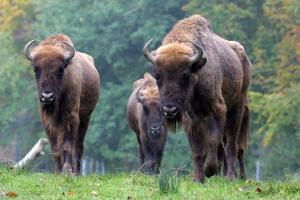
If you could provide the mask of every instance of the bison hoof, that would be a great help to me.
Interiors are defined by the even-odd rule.
[[[63,171],[62,169],[63,173],[73,176],[74,174],[72,170],[72,168],[69,164],[65,164],[63,167]]]
[[[245,175],[241,175],[241,179],[243,180],[247,180],[247,176]]]
[[[210,177],[219,173],[220,170],[219,169],[217,165],[218,164],[212,164],[214,165],[206,166],[204,170],[205,174],[206,177]]]
[[[193,180],[193,182],[198,183],[199,183],[203,184],[205,180],[205,179],[204,175],[203,177],[195,177],[194,175]]]
[[[232,181],[234,181],[236,179],[235,174],[228,174],[227,176],[227,180],[228,179]]]

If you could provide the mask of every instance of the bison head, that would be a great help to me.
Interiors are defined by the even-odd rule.
[[[43,108],[53,108],[60,94],[62,84],[64,80],[64,73],[70,61],[73,57],[75,53],[74,47],[70,44],[66,42],[62,42],[54,45],[52,44],[40,44],[35,39],[27,44],[24,48],[24,52],[25,56],[32,64],[36,79],[39,98],[41,104]]]
[[[162,137],[164,137],[166,131],[164,125],[164,119],[160,111],[159,92],[156,84],[154,79],[150,74],[146,73],[145,73],[142,87],[138,90],[137,95],[137,99],[142,106],[143,111],[142,114],[143,120],[143,125],[144,127],[147,131],[148,137],[153,141],[155,141]]]
[[[189,97],[193,91],[193,85],[196,83],[197,73],[206,63],[206,58],[203,57],[203,51],[201,47],[194,42],[178,43],[172,43],[166,44],[160,47],[154,52],[149,52],[148,47],[152,40],[151,38],[146,44],[144,48],[144,55],[154,66],[154,70],[155,76],[159,89],[161,101],[161,110],[164,116],[168,119],[180,119],[181,114],[185,109],[186,101]]]

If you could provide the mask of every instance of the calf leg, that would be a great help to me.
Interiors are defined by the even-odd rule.
[[[157,159],[155,153],[154,155],[153,147],[150,142],[148,138],[146,137],[141,137],[141,142],[142,150],[144,157],[144,162],[142,166],[141,165],[142,171],[149,173],[155,173],[157,165]]]
[[[218,148],[217,156],[218,164],[217,163],[218,169],[218,173],[221,174],[221,170],[222,166],[225,162],[224,159],[225,161],[225,154],[224,149],[222,144],[220,144]]]
[[[224,159],[223,166],[223,176],[227,176],[228,169],[227,164],[226,153],[225,152],[226,142],[227,144],[226,139],[226,129],[225,132],[225,136],[224,136],[222,145],[224,154],[224,158],[222,159]]]
[[[226,157],[225,155],[223,165],[223,176],[227,176],[228,170]]]
[[[235,161],[237,157],[238,146],[237,143],[238,138],[240,130],[243,110],[243,103],[235,105],[227,114],[226,135],[226,144],[225,151],[228,169],[227,176],[229,179],[234,180],[236,177],[235,166]]]

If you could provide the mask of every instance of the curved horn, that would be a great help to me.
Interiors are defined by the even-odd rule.
[[[27,59],[31,61],[33,60],[33,56],[31,54],[30,48],[34,43],[38,43],[38,41],[37,40],[33,40],[29,42],[25,45],[24,50],[24,54]]]
[[[189,61],[190,59],[190,63],[192,63],[192,64],[198,61],[200,57],[201,58],[203,55],[203,51],[201,47],[197,44],[191,41],[187,41],[193,44],[197,51],[196,54],[191,57],[190,57]]]
[[[141,87],[140,87],[137,92],[136,95],[136,97],[140,103],[142,101],[142,97],[139,92],[141,92],[139,91],[143,88]]]
[[[69,51],[69,53],[66,57],[65,55],[65,60],[68,62],[74,57],[75,53],[75,48],[70,43],[63,41],[61,42],[64,43],[67,47],[67,51]]]
[[[152,63],[155,63],[155,56],[154,56],[150,53],[148,48],[151,43],[153,40],[153,38],[151,38],[145,45],[143,49],[143,52],[146,59]]]

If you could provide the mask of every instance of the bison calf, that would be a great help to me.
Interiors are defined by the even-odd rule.
[[[34,40],[30,42],[25,46],[24,51],[25,57],[31,61],[35,74],[40,104],[40,113],[42,121],[50,142],[57,172],[65,171],[70,174],[74,173],[77,174],[80,172],[80,163],[84,148],[83,144],[85,135],[88,127],[91,114],[95,107],[99,96],[100,80],[99,75],[94,65],[93,58],[87,54],[76,51],[70,38],[63,34],[58,34],[50,36],[41,42]]]
[[[138,143],[138,147],[141,170],[151,173],[158,173],[160,165],[167,136],[167,132],[165,124],[164,119],[160,111],[159,92],[155,80],[150,74],[146,73],[144,75],[144,79],[137,80],[134,85],[133,91],[129,99],[127,109],[127,119],[130,127],[136,134]]]

